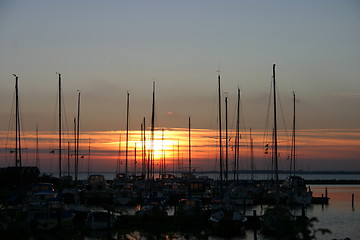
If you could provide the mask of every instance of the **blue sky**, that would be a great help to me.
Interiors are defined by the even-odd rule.
[[[57,71],[62,73],[64,99],[69,123],[76,112],[77,89],[82,92],[82,125],[85,130],[108,130],[125,128],[126,91],[130,91],[131,127],[139,129],[143,116],[150,120],[151,110],[152,82],[156,80],[156,114],[158,126],[173,127],[187,127],[187,118],[191,115],[194,128],[216,128],[217,69],[221,71],[223,93],[228,92],[231,115],[235,109],[236,88],[241,87],[243,116],[247,127],[258,129],[264,128],[272,71],[272,63],[277,63],[278,88],[285,117],[291,119],[292,90],[296,92],[298,100],[298,127],[305,129],[328,128],[332,129],[359,128],[360,116],[358,109],[360,98],[360,4],[356,1],[56,1],[25,0],[10,1],[2,0],[0,4],[0,76],[1,80],[0,97],[1,130],[7,130],[12,101],[14,83],[13,72],[19,76],[23,125],[27,130],[35,129],[37,123],[41,129],[51,129],[56,118]]]

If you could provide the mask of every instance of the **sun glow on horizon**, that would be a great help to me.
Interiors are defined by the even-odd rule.
[[[128,146],[128,158],[129,170],[133,171],[135,167],[135,154],[137,163],[137,171],[141,162],[149,160],[151,149],[153,149],[153,157],[157,169],[159,162],[165,162],[166,168],[171,169],[181,166],[185,169],[189,156],[189,150],[191,151],[191,157],[194,168],[205,170],[218,170],[219,146],[218,131],[206,129],[192,129],[189,137],[189,130],[184,128],[161,130],[157,129],[154,133],[153,142],[150,130],[146,132],[145,157],[143,151],[144,146],[141,135],[141,131],[129,131]],[[323,169],[324,163],[330,160],[334,165],[338,160],[340,169],[344,166],[340,164],[345,160],[352,164],[349,170],[359,169],[358,157],[358,141],[360,134],[359,128],[352,130],[311,130],[297,131],[297,155],[299,168],[308,169],[304,166],[310,165],[314,169]],[[113,170],[119,160],[124,167],[126,159],[126,131],[106,131],[104,132],[85,132],[81,134],[80,147],[81,165],[80,169],[87,170],[87,164],[91,164],[91,168],[99,172]],[[40,132],[38,155],[41,170],[47,172],[56,172],[58,165],[58,134],[46,132]],[[34,166],[36,161],[36,137],[35,132],[24,132],[22,148],[23,165]],[[253,131],[252,136],[254,140],[254,157],[256,169],[264,169],[268,168],[270,154],[265,157],[264,152],[263,131]],[[7,132],[0,132],[0,142],[5,150],[0,153],[1,161],[1,167],[14,165],[14,154],[10,151],[14,145]],[[68,167],[67,163],[69,154],[70,167],[72,170],[74,158],[73,153],[74,143],[70,134],[65,138],[62,147],[62,164],[64,173]],[[242,134],[240,157],[242,169],[249,169],[250,155],[248,136]],[[288,142],[286,136],[280,136],[280,164],[283,169],[288,169]],[[229,140],[229,168],[232,169],[234,154],[233,148],[234,140],[233,135]],[[225,138],[223,144],[223,157],[225,160]],[[191,145],[189,149],[189,141]]]

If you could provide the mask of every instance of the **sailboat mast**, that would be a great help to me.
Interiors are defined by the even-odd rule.
[[[39,154],[39,129],[37,124],[36,129],[36,166],[40,171],[40,167]]]
[[[172,150],[173,160],[172,168],[172,172],[175,176],[175,143],[173,142]]]
[[[21,137],[20,128],[20,121],[19,104],[19,100],[18,89],[19,91],[18,82],[18,76],[15,74],[12,75],[15,77],[15,95],[16,101],[15,120],[15,125],[16,123],[15,132],[15,165],[16,167],[20,167],[22,166],[21,159],[21,144],[20,135]]]
[[[145,131],[144,126],[145,128],[144,123],[141,123],[141,160],[142,158],[141,163],[141,175],[143,176],[145,173],[145,146],[144,135]]]
[[[146,171],[146,127],[145,116],[143,119],[143,171],[142,169],[143,173],[144,175]]]
[[[278,144],[277,137],[277,119],[276,100],[276,85],[275,68],[276,64],[273,64],[273,86],[274,112],[274,151],[275,169],[275,175],[276,187],[278,191],[278,180],[279,182],[278,173],[278,147],[277,142]]]
[[[75,182],[77,178],[76,175],[76,168],[77,168],[76,164],[77,148],[77,134],[76,127],[77,129],[76,124],[76,117],[73,118],[73,122],[74,138],[74,170]]]
[[[91,165],[91,161],[90,157],[91,151],[90,153],[91,149],[91,138],[89,138],[88,154],[88,162],[87,160],[88,164],[88,170],[87,168],[88,172],[88,178],[90,175]]]
[[[67,158],[68,162],[68,167],[67,168],[68,172],[68,176],[70,176],[70,142],[68,142],[68,160]]]
[[[225,175],[226,185],[228,181],[228,98],[226,95],[225,100],[225,114],[226,120],[225,118],[226,133],[225,140],[226,138],[225,153]]]
[[[150,162],[151,162],[150,166],[151,178],[154,178],[154,143],[154,134],[155,116],[155,80],[153,83],[152,105],[152,109],[151,126],[151,151]]]
[[[160,167],[161,169],[160,173],[163,174],[165,173],[165,157],[164,142],[164,128],[162,128],[162,155]]]
[[[295,92],[293,92],[293,124],[292,141],[290,163],[290,176],[292,172],[292,170],[294,174],[296,169],[295,163],[296,153],[295,135],[296,131],[296,121],[295,123],[296,107],[295,100],[296,100],[295,96]]]
[[[189,150],[189,178],[191,178],[191,168],[192,170],[191,162],[192,164],[191,159],[191,119],[189,116],[189,134],[188,132],[189,138],[189,148],[188,146]]]
[[[251,180],[254,180],[254,154],[253,141],[251,129],[250,127],[250,143],[251,159]]]
[[[235,147],[235,153],[234,172],[234,181],[236,176],[236,180],[238,180],[239,163],[240,153],[240,90],[238,87],[237,96],[237,113],[236,128]]]
[[[219,100],[218,98],[219,107],[218,105],[219,109],[218,108],[219,112],[219,153],[220,171],[220,177],[221,187],[222,189],[223,175],[223,168],[222,151],[222,138],[221,121],[221,91],[220,76],[220,72],[218,75],[218,94]]]
[[[125,167],[125,174],[127,177],[128,173],[128,149],[129,133],[129,92],[127,92],[127,110],[126,127],[126,150]]]
[[[58,98],[59,100],[59,107],[58,111],[59,117],[59,152],[59,161],[58,165],[59,167],[59,179],[61,179],[61,175],[62,175],[61,171],[61,167],[62,151],[62,119],[61,112],[62,108],[61,103],[61,75],[60,73],[56,73],[58,74],[58,78],[59,84],[58,82],[59,94]]]
[[[134,157],[134,174],[136,177],[137,171],[137,145],[135,141]]]
[[[79,163],[79,151],[80,133],[80,100],[81,94],[79,90],[78,93],[78,105],[77,120],[76,137],[76,148],[75,171],[75,182],[76,184],[78,179]]]
[[[178,170],[179,172],[181,168],[180,157],[180,142],[178,139],[177,152],[177,156],[178,166]]]
[[[121,159],[121,134],[119,134],[119,138],[118,153],[118,157],[116,167],[116,173],[120,173]]]

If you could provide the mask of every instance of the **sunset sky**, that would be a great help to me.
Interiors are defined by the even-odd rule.
[[[296,118],[299,170],[360,170],[360,46],[360,3],[356,1],[321,0],[317,1],[140,1],[93,1],[1,0],[0,7],[0,141],[3,149],[0,159],[0,167],[13,164],[12,157],[7,151],[12,140],[8,132],[13,130],[14,73],[19,76],[19,87],[22,129],[27,143],[28,164],[34,164],[35,130],[38,125],[40,133],[41,163],[43,171],[56,171],[56,156],[49,155],[49,150],[56,148],[57,116],[58,72],[62,74],[63,114],[64,131],[72,137],[73,119],[77,113],[77,93],[81,91],[81,125],[82,151],[86,153],[90,137],[92,170],[113,171],[118,153],[119,137],[126,127],[126,92],[130,93],[130,127],[132,139],[130,146],[134,149],[134,141],[139,141],[140,124],[145,116],[147,128],[151,123],[152,85],[156,81],[155,125],[157,129],[165,131],[166,159],[172,159],[173,146],[180,141],[182,158],[186,161],[188,153],[187,138],[188,118],[191,117],[194,166],[199,170],[215,169],[218,156],[217,130],[218,126],[217,77],[219,69],[222,81],[222,107],[224,112],[224,97],[228,96],[229,128],[234,132],[237,88],[241,88],[241,123],[243,142],[243,168],[249,169],[249,128],[253,131],[256,169],[265,169],[269,167],[262,150],[265,142],[264,132],[273,127],[266,125],[272,75],[272,64],[276,64],[277,87],[279,100],[279,128],[290,133],[292,126],[292,91],[296,92]],[[285,132],[281,144],[285,146],[280,160],[283,169],[287,169],[285,145],[290,144]],[[126,145],[122,136],[122,149]],[[158,145],[165,144],[160,139]]]

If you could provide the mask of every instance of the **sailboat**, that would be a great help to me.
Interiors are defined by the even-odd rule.
[[[244,206],[245,205],[253,205],[255,202],[256,195],[259,195],[258,187],[251,182],[244,180],[239,180],[239,176],[238,172],[239,170],[240,148],[240,90],[238,87],[237,92],[237,110],[236,133],[235,139],[234,174],[234,181],[230,187],[229,192],[230,199],[232,204]],[[251,137],[251,128],[250,130],[250,140],[252,144]]]
[[[129,115],[130,95],[128,91],[127,93],[127,104],[126,113],[127,111],[126,118],[126,138],[125,161],[125,171],[123,174],[119,173],[117,173],[112,185],[113,191],[113,203],[116,204],[124,205],[135,204],[137,199],[137,197],[136,193],[133,189],[133,185],[131,181],[129,181],[128,160],[128,153],[129,131]]]
[[[273,89],[273,125],[272,140],[273,144],[272,149],[272,157],[273,173],[274,179],[267,183],[267,186],[265,187],[266,191],[263,197],[263,201],[272,204],[278,204],[283,201],[283,197],[279,189],[279,185],[278,164],[278,149],[277,126],[277,107],[276,98],[277,100],[276,91],[276,84],[275,69],[276,65],[274,63],[273,65],[273,80],[272,85]],[[266,152],[264,153],[267,153],[268,144],[266,144]]]
[[[221,121],[221,89],[220,74],[218,74],[218,83],[219,105],[219,143],[220,165],[220,194],[219,192],[220,200],[219,204],[212,206],[210,217],[209,219],[212,224],[214,229],[217,234],[224,235],[222,234],[231,235],[240,235],[244,233],[242,229],[247,219],[242,213],[231,204],[231,195],[229,191],[224,192],[223,173],[222,146]],[[225,161],[225,172],[226,188],[227,186],[227,165]],[[227,99],[225,102],[227,103]]]
[[[2,195],[8,204],[14,204],[22,202],[25,198],[27,187],[31,184],[37,181],[40,173],[38,167],[28,166],[23,166],[22,161],[21,133],[21,128],[19,100],[19,79],[17,75],[13,74],[15,78],[15,131],[15,148],[10,148],[10,153],[15,155],[15,159],[14,166],[9,166],[5,168],[0,168],[0,185],[2,190],[1,192],[6,194]]]
[[[296,167],[295,169],[296,152],[295,135],[296,131],[295,118],[295,101],[296,103],[295,93],[293,92],[293,120],[292,143],[290,159],[291,161],[290,168],[290,174],[281,185],[281,191],[287,195],[287,200],[289,204],[303,205],[306,206],[311,204],[312,198],[312,191],[306,187],[305,181],[301,176],[292,175],[292,173],[295,173]]]
[[[265,235],[270,236],[274,236],[275,238],[284,237],[287,239],[293,239],[292,235],[296,236],[301,228],[298,228],[295,216],[291,213],[287,207],[280,205],[281,200],[285,199],[287,195],[280,188],[278,174],[278,154],[277,149],[278,145],[277,134],[277,126],[276,103],[276,97],[275,64],[273,64],[273,85],[274,123],[274,130],[273,134],[274,146],[274,151],[273,155],[275,168],[275,190],[271,196],[275,198],[272,199],[275,205],[270,207],[266,209],[262,217],[261,232]]]

